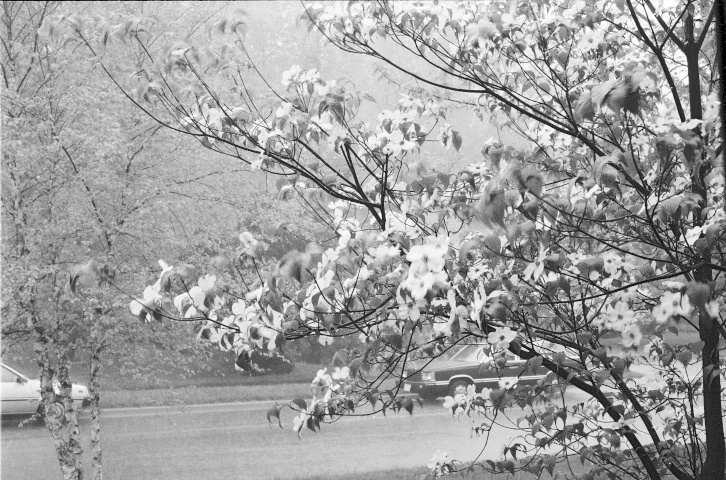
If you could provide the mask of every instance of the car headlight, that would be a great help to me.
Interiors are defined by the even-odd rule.
[[[422,372],[422,380],[426,382],[431,382],[435,381],[435,373],[433,372]]]

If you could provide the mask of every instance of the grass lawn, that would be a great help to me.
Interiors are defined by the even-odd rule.
[[[112,408],[203,404],[212,403],[224,403],[266,400],[275,400],[286,402],[299,397],[307,399],[311,396],[310,384],[319,366],[307,364],[297,364],[293,373],[282,375],[270,375],[258,377],[249,377],[241,376],[234,381],[219,385],[217,380],[213,378],[198,385],[180,381],[170,387],[143,388],[101,389],[101,408]],[[393,388],[393,382],[386,380],[385,388]]]
[[[124,377],[115,372],[108,372],[101,393],[101,408],[131,407],[238,402],[262,400],[274,400],[289,401],[297,397],[310,397],[310,383],[321,366],[312,364],[297,363],[292,373],[257,376],[246,375],[233,369],[223,374],[211,375],[201,372],[195,375],[178,376],[171,372],[160,372],[149,378]]]
[[[137,407],[148,406],[161,406],[189,404],[223,403],[262,400],[278,400],[287,402],[297,397],[306,398],[310,396],[310,379],[305,383],[291,383],[244,385],[212,386],[197,387],[191,386],[176,388],[157,389],[101,391],[101,408]]]
[[[103,370],[103,390],[167,390],[172,389],[209,387],[254,386],[289,384],[310,384],[317,372],[323,366],[315,364],[296,363],[292,372],[284,374],[273,374],[253,376],[235,370],[232,362],[221,363],[221,368],[212,371],[212,372],[201,370],[192,374],[184,374],[166,369],[158,369],[150,376],[139,376],[125,375],[111,367]]]
[[[297,476],[275,477],[278,480],[420,480],[431,471],[424,466],[414,468],[405,468],[389,470],[379,470],[355,474],[351,474],[304,476]],[[468,473],[461,472],[449,475],[452,478],[459,479],[498,480],[496,479],[521,480],[532,480],[535,478],[532,474],[520,471],[513,475],[500,473],[496,474],[485,472],[478,468],[472,473]],[[570,464],[572,469],[561,463],[555,467],[555,473],[560,472],[570,474],[579,475],[589,471],[589,466],[583,466],[577,461]],[[550,477],[548,473],[544,472],[542,478],[546,478]]]
[[[348,473],[339,475],[320,475],[301,477],[302,476],[279,477],[274,477],[278,480],[418,480],[430,471],[424,467],[419,468],[387,470],[374,471],[357,474],[352,474]]]

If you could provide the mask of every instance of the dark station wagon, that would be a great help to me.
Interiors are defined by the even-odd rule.
[[[482,387],[493,388],[498,388],[500,379],[506,377],[518,377],[518,385],[528,385],[535,384],[546,376],[548,370],[541,366],[533,372],[527,372],[526,361],[521,359],[510,352],[506,352],[504,364],[486,368],[481,365],[490,359],[484,351],[484,345],[465,345],[447,360],[442,358],[435,359],[426,365],[421,367],[413,365],[404,371],[404,390],[422,397],[432,399],[440,396],[453,395],[459,387],[474,384],[478,392]]]

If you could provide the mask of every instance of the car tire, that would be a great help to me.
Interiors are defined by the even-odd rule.
[[[456,380],[450,383],[449,392],[449,396],[453,396],[457,393],[457,389],[459,389],[459,387],[463,387],[465,391],[470,384],[471,386],[471,381],[461,380]]]
[[[439,396],[435,391],[431,390],[425,390],[421,392],[420,391],[419,396],[420,398],[426,401],[435,401]]]
[[[54,402],[50,407],[56,410],[56,416],[59,418],[65,415],[65,409],[64,405],[60,402]],[[44,420],[46,416],[46,411],[43,404],[38,406],[37,414],[38,414],[40,420]]]

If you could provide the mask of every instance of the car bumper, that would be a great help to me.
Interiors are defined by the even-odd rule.
[[[417,394],[423,397],[432,397],[445,396],[450,394],[449,390],[452,381],[456,380],[456,378],[452,379],[432,382],[405,381],[403,387],[405,392]],[[499,377],[491,377],[493,378],[475,379],[474,381],[477,391],[484,387],[496,389],[499,388]],[[536,385],[538,381],[544,378],[544,375],[521,376],[518,385]]]
[[[448,387],[448,382],[443,382],[439,384],[436,382],[416,382],[406,381],[403,385],[404,392],[408,393],[417,394],[422,397],[426,397],[433,398],[447,395]]]

